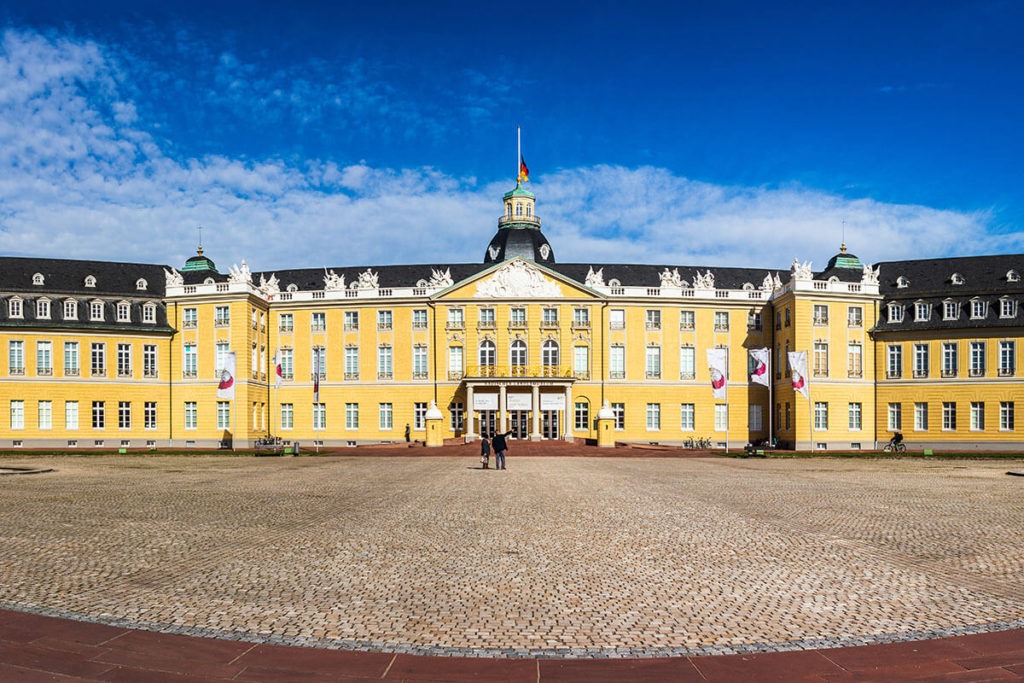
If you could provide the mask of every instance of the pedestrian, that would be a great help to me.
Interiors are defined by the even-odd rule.
[[[489,462],[490,448],[491,448],[490,443],[486,435],[481,435],[481,457],[482,469],[488,469]]]
[[[407,422],[404,432],[405,440],[408,444],[410,441],[410,426]]]
[[[506,470],[505,455],[508,449],[506,438],[512,434],[511,430],[505,433],[493,435],[491,445],[495,453],[495,469]]]

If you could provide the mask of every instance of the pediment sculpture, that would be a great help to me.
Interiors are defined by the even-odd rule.
[[[524,261],[520,260],[513,260],[499,269],[490,277],[478,283],[476,291],[476,297],[561,297],[561,290],[555,283],[545,279],[540,270]]]

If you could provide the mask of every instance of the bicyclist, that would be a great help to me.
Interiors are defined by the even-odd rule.
[[[893,433],[893,435],[890,440],[890,444],[894,447],[898,446],[902,442],[904,437],[901,432],[897,431]]]

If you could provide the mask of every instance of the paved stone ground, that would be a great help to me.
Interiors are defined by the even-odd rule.
[[[424,457],[339,456],[310,458],[144,456],[27,458],[2,464],[54,467],[56,473],[0,478],[0,606],[174,632],[277,643],[426,654],[501,657],[632,657],[769,651],[912,639],[1024,627],[1024,524],[1022,479],[1005,475],[1022,462],[904,460],[521,457],[544,450],[516,448],[505,472],[479,470],[473,447],[447,447]],[[402,449],[381,456],[426,452]]]

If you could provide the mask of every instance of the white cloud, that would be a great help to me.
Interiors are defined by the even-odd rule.
[[[193,252],[197,225],[203,225],[206,251],[223,269],[244,259],[255,269],[403,263],[480,261],[501,212],[501,197],[512,181],[482,185],[434,168],[387,169],[361,164],[342,166],[314,159],[295,165],[276,159],[244,160],[218,156],[176,160],[145,132],[139,108],[126,93],[142,86],[127,81],[115,58],[99,44],[8,30],[0,43],[0,243],[7,254],[142,261],[179,264]],[[1021,249],[1021,234],[990,234],[991,216],[847,198],[799,186],[745,188],[714,185],[677,176],[664,168],[599,166],[565,170],[535,178],[539,214],[559,261],[733,265],[783,269],[797,256],[820,267],[838,248],[844,219],[849,248],[867,261]],[[225,87],[250,91],[261,76],[226,52],[218,58]],[[361,73],[358,98],[378,88]],[[331,97],[350,97],[340,90]]]

